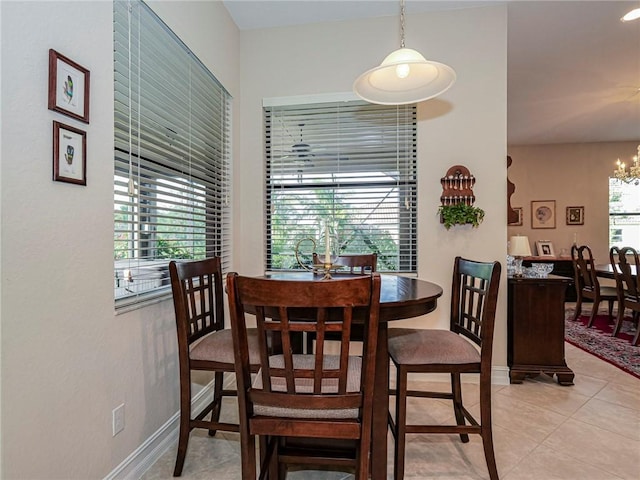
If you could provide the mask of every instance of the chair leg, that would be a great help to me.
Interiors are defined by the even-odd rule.
[[[594,298],[592,311],[587,325],[587,328],[591,328],[593,324],[598,311],[600,302],[599,299],[595,299]]]
[[[257,467],[256,462],[255,440],[255,436],[248,433],[248,431],[244,430],[242,425],[240,425],[241,432],[240,433],[240,446],[241,462],[242,480],[256,480]]]
[[[456,373],[451,373],[451,383],[453,398],[453,404],[456,421],[456,425],[465,425],[465,420],[464,415],[462,411],[462,398],[461,385],[460,374]],[[469,438],[468,434],[460,434],[461,441],[464,443],[469,443]]]
[[[181,476],[183,468],[187,450],[190,432],[191,408],[191,399],[190,378],[188,378],[186,382],[181,380],[180,388],[181,392],[180,396],[181,400],[180,411],[180,418],[179,437],[176,461],[175,463],[173,476],[177,477]]]
[[[219,421],[222,403],[222,392],[224,385],[224,372],[215,372],[214,377],[214,386],[213,409],[211,413],[211,422],[217,422]],[[215,429],[210,429],[208,432],[209,436],[213,436],[217,433]]]
[[[616,338],[619,333],[623,322],[624,314],[624,306],[619,305],[618,312],[615,325],[612,332],[612,336]]]
[[[573,315],[572,321],[577,321],[581,315],[582,311],[582,298],[580,294],[578,293],[577,301],[576,303],[574,317]]]
[[[496,464],[493,441],[492,435],[491,400],[491,386],[490,377],[485,380],[481,379],[480,392],[480,399],[481,431],[484,452],[489,475],[491,480],[498,480],[499,478]]]
[[[368,453],[370,449],[363,449],[361,444],[357,447],[356,462],[355,480],[367,480],[369,477],[369,455]],[[368,440],[369,444],[371,441],[371,437]]]
[[[405,455],[406,425],[406,411],[408,380],[408,375],[407,370],[398,365],[396,380],[396,402],[394,442],[394,480],[402,480],[404,477]]]
[[[613,307],[615,300],[610,299],[608,302],[608,313],[609,321],[611,322],[613,319]]]

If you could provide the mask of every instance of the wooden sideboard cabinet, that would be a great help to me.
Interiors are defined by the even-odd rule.
[[[573,385],[574,373],[566,364],[564,346],[564,305],[566,288],[571,279],[550,274],[547,278],[508,278],[508,363],[511,383],[521,383],[526,376],[536,376],[543,372],[551,376],[556,375],[559,385]]]
[[[554,266],[550,274],[565,277],[567,277],[573,280],[575,276],[572,258],[560,257],[525,257],[523,261],[523,266],[530,267],[532,263],[552,263]],[[577,294],[575,289],[574,282],[571,282],[566,285],[566,294],[565,301],[572,302],[577,301]]]

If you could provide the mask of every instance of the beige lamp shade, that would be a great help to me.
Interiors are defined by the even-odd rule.
[[[509,243],[509,249],[508,254],[514,257],[526,257],[532,255],[528,238],[527,236],[511,236]]]
[[[440,63],[426,60],[420,53],[415,50],[403,47],[389,54],[378,67],[368,70],[357,78],[353,85],[354,92],[363,99],[372,103],[387,105],[400,105],[418,102],[435,97],[446,91],[452,86],[456,79],[455,71],[447,65]]]

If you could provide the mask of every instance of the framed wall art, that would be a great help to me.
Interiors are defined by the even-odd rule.
[[[567,206],[566,209],[566,225],[584,225],[584,206]]]
[[[71,183],[81,185],[86,185],[86,132],[70,126],[54,121],[53,124],[53,179],[57,181]]]
[[[544,200],[542,201],[531,201],[531,229],[552,229],[556,227],[555,200]]]
[[[510,226],[522,226],[523,224],[523,211],[522,207],[514,207],[511,209],[517,213],[517,219],[515,222],[507,224]]]
[[[89,104],[90,72],[80,65],[54,50],[49,49],[49,77],[48,108],[89,124]]]
[[[552,242],[545,240],[535,241],[536,245],[537,256],[546,257],[555,257],[555,254]]]

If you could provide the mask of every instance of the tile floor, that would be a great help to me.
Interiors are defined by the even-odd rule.
[[[499,474],[502,480],[640,480],[640,380],[566,343],[566,362],[576,374],[574,387],[562,387],[546,376],[528,379],[521,385],[496,386],[493,393],[494,441]],[[480,439],[476,434],[468,444],[462,444],[457,436],[439,435],[420,435],[410,437],[407,448],[405,479],[467,480],[488,478]],[[218,434],[211,439],[204,430],[193,430],[182,477],[186,480],[212,479],[228,480],[241,478],[237,434]],[[432,406],[410,408],[416,415],[446,422],[452,421],[451,407],[445,401],[424,400]],[[175,457],[175,448],[171,448],[143,476],[144,480],[171,479]],[[288,479],[305,480],[337,480],[354,478],[346,473],[297,471],[289,474]],[[477,386],[465,385],[465,405],[477,415]],[[389,466],[388,479],[392,478],[392,445],[389,433]]]

